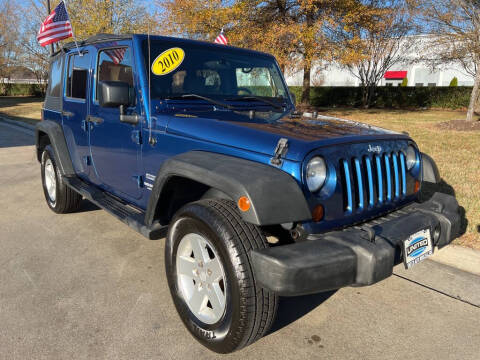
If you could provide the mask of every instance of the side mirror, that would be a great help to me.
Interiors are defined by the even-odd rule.
[[[98,97],[99,103],[101,107],[112,107],[129,106],[131,103],[130,91],[130,87],[128,83],[124,82],[112,81],[100,81],[98,89]]]

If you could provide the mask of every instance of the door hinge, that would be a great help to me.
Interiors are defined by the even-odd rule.
[[[144,187],[144,183],[143,178],[141,175],[135,175],[132,177],[137,183],[138,188],[142,188]]]
[[[274,155],[270,160],[270,163],[273,165],[278,167],[282,165],[283,160],[282,159],[286,154],[288,150],[288,139],[284,138],[280,138],[275,148]]]
[[[132,132],[132,141],[136,144],[142,144],[142,139],[140,130],[135,130],[133,131]]]

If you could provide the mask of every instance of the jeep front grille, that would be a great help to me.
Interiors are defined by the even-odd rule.
[[[350,159],[340,159],[340,171],[343,190],[344,210],[349,213],[356,212],[361,212],[368,208],[372,208],[384,204],[404,198],[407,194],[406,163],[404,152],[398,152],[384,153],[376,155],[367,155],[360,158],[354,157]]]

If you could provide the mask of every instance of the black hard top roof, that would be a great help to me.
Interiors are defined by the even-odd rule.
[[[77,43],[79,47],[92,44],[104,42],[108,41],[112,41],[127,40],[132,38],[132,34],[119,35],[111,34],[105,34],[101,33],[90,37],[85,40],[79,41]],[[63,51],[67,51],[76,47],[75,43],[73,41],[63,45],[62,49],[59,50],[52,54],[52,57],[57,55]]]
[[[99,43],[113,41],[127,40],[133,38],[133,36],[147,37],[147,34],[124,34],[120,35],[112,34],[105,34],[101,33],[90,37],[88,39],[77,42],[79,47]],[[181,43],[198,43],[214,47],[219,46],[223,46],[225,45],[220,45],[210,42],[181,38],[162,36],[152,34],[151,37],[153,39],[158,39],[173,40],[177,41]],[[66,44],[59,50],[52,54],[52,57],[59,55],[62,51],[67,52],[75,48],[75,44],[73,41]],[[240,48],[233,46],[228,45],[229,48],[236,49],[248,52],[271,57],[273,55],[266,53],[262,52],[243,48]]]

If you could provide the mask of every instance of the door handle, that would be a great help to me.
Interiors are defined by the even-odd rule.
[[[67,111],[62,111],[62,115],[66,117],[73,117],[74,115],[74,113]]]
[[[87,116],[87,121],[95,124],[98,125],[102,123],[103,123],[104,119],[99,117],[92,116],[88,115],[90,116]]]

